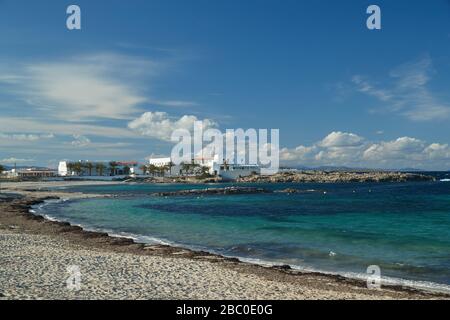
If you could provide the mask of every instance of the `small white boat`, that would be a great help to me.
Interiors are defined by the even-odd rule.
[[[439,181],[444,182],[450,182],[450,179],[442,179]]]

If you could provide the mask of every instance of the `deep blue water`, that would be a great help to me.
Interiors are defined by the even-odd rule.
[[[380,265],[382,276],[450,285],[450,182],[428,182],[424,183],[342,184],[274,184],[257,186],[272,189],[298,188],[306,193],[292,194],[277,193],[269,194],[172,197],[168,198],[150,196],[151,192],[210,187],[223,187],[224,185],[124,185],[88,187],[74,189],[86,192],[117,194],[117,199],[93,199],[49,204],[42,209],[56,219],[72,222],[92,229],[105,230],[113,234],[132,235],[140,241],[152,241],[157,240],[199,249],[205,249],[226,255],[279,264],[287,264],[303,268],[345,274],[364,274],[369,265]]]

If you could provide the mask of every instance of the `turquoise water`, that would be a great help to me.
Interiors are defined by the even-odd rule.
[[[274,193],[270,194],[172,197],[168,198],[151,196],[151,192],[210,187],[202,185],[126,185],[87,187],[75,189],[84,192],[117,194],[117,199],[93,199],[49,204],[42,209],[54,218],[74,223],[96,230],[105,230],[111,233],[132,236],[141,241],[151,242],[158,241],[212,251],[225,255],[278,264],[287,264],[303,268],[343,274],[364,274],[369,265],[379,265],[383,276],[388,277],[450,285],[450,183],[445,182],[421,183],[369,184],[274,184],[257,186],[272,189],[298,188],[306,192],[297,194]]]

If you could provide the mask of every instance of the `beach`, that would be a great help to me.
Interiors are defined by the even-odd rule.
[[[1,200],[0,205],[0,299],[447,299],[446,295],[398,287],[386,287],[380,290],[369,290],[365,282],[332,275],[294,271],[286,267],[264,267],[217,255],[162,245],[153,245],[136,243],[130,239],[111,237],[104,233],[90,232],[66,223],[51,221],[29,213],[30,206],[49,198],[96,197],[92,194],[68,193],[61,191],[45,191],[46,186],[71,186],[74,182],[54,182],[50,183],[3,184],[3,196],[7,191],[23,195],[20,199]],[[71,266],[77,266],[81,274],[81,290],[69,290],[65,284],[69,274],[66,269]],[[77,182],[76,184],[92,184],[92,182]]]

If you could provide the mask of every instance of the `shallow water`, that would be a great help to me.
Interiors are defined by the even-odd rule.
[[[369,265],[379,265],[383,276],[388,277],[450,285],[450,182],[427,182],[422,183],[344,184],[274,184],[257,186],[275,190],[295,188],[305,191],[297,194],[273,193],[269,194],[166,197],[152,197],[151,192],[210,187],[218,187],[218,185],[126,185],[84,187],[76,188],[76,191],[118,194],[118,199],[90,199],[48,204],[40,209],[54,218],[74,223],[96,230],[105,230],[111,233],[131,236],[141,241],[151,242],[156,241],[187,246],[196,249],[205,249],[225,255],[278,264],[287,264],[303,268],[343,274],[364,274]]]

